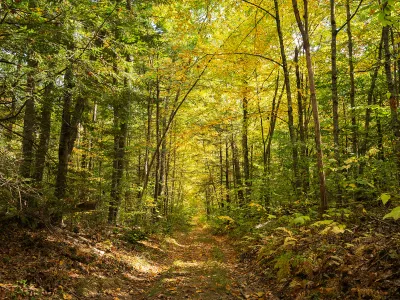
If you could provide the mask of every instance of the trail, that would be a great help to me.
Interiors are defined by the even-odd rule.
[[[258,277],[248,270],[246,266],[240,263],[236,252],[226,237],[212,235],[208,229],[203,227],[199,223],[194,222],[192,230],[188,232],[177,232],[163,242],[162,247],[165,254],[160,262],[163,270],[135,295],[139,299],[253,299],[277,299],[261,285]]]
[[[272,295],[265,280],[254,272],[253,267],[240,260],[231,240],[227,236],[214,236],[208,228],[194,219],[190,227],[180,231],[176,231],[169,236],[154,235],[143,241],[131,244],[122,238],[121,228],[103,228],[93,232],[87,231],[76,233],[63,229],[30,231],[14,227],[0,233],[0,299],[27,299],[34,296],[38,299],[103,299],[107,300],[138,299],[202,299],[206,300],[221,299],[278,299]]]

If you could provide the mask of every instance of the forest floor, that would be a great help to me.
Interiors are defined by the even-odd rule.
[[[167,237],[154,236],[139,242],[131,243],[127,242],[120,228],[105,228],[100,231],[74,233],[63,229],[35,231],[30,231],[11,226],[0,234],[0,299],[7,299],[277,299],[270,290],[266,289],[260,277],[255,274],[250,266],[240,262],[231,240],[223,236],[212,235],[209,229],[195,221],[184,231],[178,231]]]

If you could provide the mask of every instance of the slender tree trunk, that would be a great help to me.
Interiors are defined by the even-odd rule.
[[[63,107],[61,127],[59,145],[58,156],[59,160],[55,188],[55,194],[58,200],[62,200],[64,198],[66,191],[67,177],[67,173],[69,157],[69,152],[71,140],[71,132],[70,128],[71,120],[72,92],[74,86],[73,79],[73,75],[72,64],[66,70],[64,77],[64,86]],[[61,213],[59,216],[55,216],[55,222],[61,221],[62,215]]]
[[[154,193],[154,199],[155,205],[153,209],[153,218],[155,218],[157,211],[157,209],[160,210],[160,204],[158,200],[159,196],[160,182],[161,173],[160,175],[161,159],[161,149],[158,147],[156,150],[156,162],[154,176],[155,176]],[[156,88],[156,117],[155,121],[156,129],[156,144],[158,145],[160,142],[161,137],[160,122],[161,124],[160,117],[160,107],[159,88],[158,81],[157,79]]]
[[[121,203],[122,197],[122,181],[125,168],[125,153],[127,134],[127,128],[126,117],[122,112],[122,110],[127,107],[115,103],[114,108],[114,130],[116,131],[114,134],[114,147],[113,170],[112,174],[111,199],[109,209],[108,222],[111,224],[116,224],[118,212]]]
[[[299,165],[300,169],[300,174],[302,185],[302,192],[306,194],[308,189],[309,183],[309,168],[307,158],[307,148],[306,139],[305,126],[304,113],[305,109],[303,101],[303,96],[302,89],[303,91],[302,82],[302,78],[300,70],[299,61],[299,50],[296,46],[295,50],[295,54],[294,61],[296,65],[295,67],[297,92],[298,114],[299,133],[300,141],[300,160],[301,160]]]
[[[33,69],[37,67],[37,62],[29,58],[28,65],[30,68],[27,79],[27,94],[28,96],[26,101],[24,119],[23,131],[22,152],[22,163],[20,167],[20,173],[22,177],[27,178],[31,178],[31,171],[34,158],[34,152],[33,148],[34,144],[35,131],[36,119],[35,98],[34,94],[35,90],[34,71]]]
[[[349,66],[350,88],[350,101],[351,109],[352,139],[351,137],[352,143],[352,151],[354,155],[358,155],[358,145],[357,138],[358,132],[356,116],[355,105],[355,80],[354,76],[353,47],[353,39],[351,29],[351,17],[350,4],[350,0],[346,0],[346,4],[347,26],[348,44],[349,60]]]
[[[64,82],[65,88],[63,100],[63,107],[61,127],[58,154],[59,161],[57,171],[55,187],[55,195],[58,200],[57,212],[53,216],[53,222],[57,224],[62,221],[62,213],[63,203],[61,202],[65,197],[67,185],[68,162],[74,146],[78,131],[78,126],[80,122],[85,105],[84,99],[80,97],[76,100],[75,106],[73,112],[71,113],[73,98],[72,90],[74,86],[73,77],[74,77],[72,65],[67,67],[64,77]]]
[[[245,195],[245,200],[247,203],[250,199],[251,190],[250,171],[249,157],[248,138],[248,100],[245,96],[242,101],[243,116],[242,131],[242,144],[243,162],[244,178],[245,190],[244,197]]]
[[[172,213],[174,208],[176,192],[176,183],[177,161],[176,163],[177,157],[176,137],[176,135],[175,130],[174,130],[172,132],[173,144],[174,146],[172,154],[173,156],[172,166],[171,185],[170,207],[170,212]],[[174,129],[176,128],[175,127],[174,125]]]
[[[284,79],[286,90],[287,101],[288,111],[288,118],[289,132],[292,150],[293,168],[294,182],[294,186],[297,194],[301,187],[301,183],[299,174],[298,152],[297,139],[295,130],[294,125],[293,108],[292,99],[289,70],[287,65],[287,61],[284,43],[283,38],[283,34],[281,28],[279,9],[278,0],[274,0],[275,13],[275,17],[278,35],[279,40],[281,57],[282,61],[282,66],[284,74]]]
[[[13,135],[13,130],[15,123],[15,118],[11,118],[13,119],[9,120],[7,126],[6,124],[7,132],[6,130],[5,135],[7,142],[7,146],[10,151],[12,151],[12,146],[11,142],[13,138],[14,134]],[[12,91],[11,99],[12,99],[10,111],[10,114],[13,115],[16,113],[17,96],[15,92],[16,91]],[[17,77],[20,75],[21,63],[19,63],[17,67],[16,72]]]
[[[379,151],[378,154],[378,158],[383,161],[385,156],[385,154],[383,144],[383,137],[382,126],[380,117],[378,113],[376,113],[377,132],[378,138],[378,147]],[[382,96],[380,96],[380,100],[378,104],[377,101],[376,97],[374,97],[374,102],[375,106],[377,103],[381,108],[383,105]]]
[[[227,207],[229,210],[230,206],[230,190],[229,171],[229,148],[228,139],[225,144],[225,177],[226,199]]]
[[[164,138],[162,142],[161,148],[160,159],[159,181],[158,195],[157,198],[162,197],[162,200],[164,207],[162,211],[164,211],[166,198],[165,197],[165,189],[166,185],[165,181],[166,177],[166,165],[167,143],[167,138]],[[162,130],[165,130],[167,122],[165,113],[167,110],[167,99],[164,99],[164,113],[161,119]]]
[[[220,136],[219,147],[219,161],[220,181],[219,179],[220,190],[219,205],[221,209],[224,208],[224,188],[223,184],[224,176],[223,154],[223,148],[222,150],[223,145],[222,140],[222,136]]]
[[[371,111],[372,111],[370,107],[373,103],[374,93],[375,89],[382,58],[382,46],[383,42],[382,37],[380,43],[378,50],[378,53],[377,64],[375,68],[371,77],[371,85],[368,91],[367,100],[367,107],[365,117],[365,122],[364,129],[365,133],[364,142],[360,150],[360,155],[365,155],[370,143],[370,138],[369,133],[370,133]],[[362,173],[362,170],[360,170],[360,173]]]
[[[337,82],[338,78],[337,61],[337,36],[338,32],[336,23],[335,8],[335,0],[330,0],[330,9],[331,31],[331,96],[332,100],[333,120],[333,130],[334,150],[334,154],[336,162],[337,167],[340,167],[341,163],[340,155],[339,128],[339,112],[338,89]],[[341,202],[342,197],[342,193],[339,173],[335,172],[336,191],[337,197],[338,202]]]
[[[150,95],[147,102],[147,124],[146,141],[146,145],[144,161],[144,176],[143,180],[149,176],[149,171],[150,173],[149,166],[149,162],[150,150],[151,142],[152,122],[152,113],[153,115],[152,108],[152,100],[151,93]],[[141,199],[141,198],[142,197],[138,198]]]
[[[52,92],[54,88],[54,83],[50,82],[45,87],[43,99],[40,127],[40,132],[39,143],[36,155],[35,173],[34,177],[37,182],[42,182],[45,164],[46,153],[47,155],[50,136],[51,124],[51,115],[54,101]]]
[[[396,46],[393,28],[393,26],[390,27],[390,32],[392,47],[393,51],[392,56],[393,57],[395,58],[393,64],[393,78],[394,88],[395,94],[397,98],[397,102],[399,102],[399,85],[398,76],[396,76],[396,74],[400,74],[398,67],[398,63],[400,63],[400,56],[398,47],[395,47],[400,44],[399,42]],[[397,61],[396,59],[397,57]]]
[[[128,93],[118,94],[113,105],[114,115],[114,131],[113,164],[112,178],[110,195],[111,197],[109,206],[108,223],[116,225],[119,208],[122,200],[123,190],[123,177],[126,167],[125,155],[128,131],[129,107]],[[116,74],[118,71],[116,57],[114,57],[113,68]],[[113,79],[113,85],[117,88],[118,82],[115,76]],[[125,91],[128,87],[128,83],[126,77],[124,80],[124,85]]]
[[[392,64],[390,47],[389,38],[390,26],[384,26],[382,34],[383,44],[384,48],[385,60],[384,64],[386,79],[389,94],[389,99],[391,114],[391,126],[393,131],[394,139],[394,147],[395,157],[397,168],[397,178],[400,182],[400,129],[398,117],[398,102],[392,72]]]
[[[265,186],[264,205],[267,206],[270,204],[272,191],[271,182],[271,175],[272,177],[271,170],[271,147],[273,138],[281,100],[282,99],[285,87],[284,83],[278,97],[279,81],[279,73],[276,79],[274,95],[273,97],[270,117],[270,121],[268,135],[266,139],[266,143],[264,155],[266,163],[264,166],[264,181]]]
[[[319,177],[320,193],[320,209],[323,213],[328,207],[327,194],[325,178],[324,165],[322,147],[322,142],[321,137],[319,116],[318,109],[318,104],[316,96],[316,90],[315,86],[314,73],[312,65],[311,50],[309,39],[308,8],[308,0],[303,0],[304,6],[304,25],[302,21],[301,22],[300,12],[299,12],[297,0],[292,0],[293,7],[296,20],[302,36],[304,50],[305,50],[308,74],[309,83],[310,89],[310,97],[313,110],[314,128],[315,134],[315,138],[317,157],[317,164]]]
[[[233,136],[232,135],[231,144],[232,153],[234,169],[234,175],[235,187],[237,190],[237,194],[239,207],[244,205],[244,199],[243,186],[241,173],[239,161],[238,156],[238,150]]]

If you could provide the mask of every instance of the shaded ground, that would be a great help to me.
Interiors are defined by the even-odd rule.
[[[236,252],[225,237],[214,236],[206,229],[194,223],[192,229],[187,232],[177,232],[172,236],[164,238],[153,237],[140,243],[132,244],[124,241],[120,228],[106,229],[77,234],[64,230],[50,231],[26,231],[10,226],[7,231],[0,232],[0,299],[7,299],[276,299],[269,290],[265,289],[259,278],[251,272],[247,266],[239,263]]]
[[[243,266],[238,263],[236,253],[226,238],[212,236],[209,231],[197,225],[190,233],[176,233],[173,238],[166,239],[163,248],[169,253],[163,263],[164,271],[160,273],[156,280],[152,282],[145,293],[141,295],[142,299],[183,299],[187,298],[192,299],[261,299],[265,298],[272,299],[271,293],[260,287],[252,273]]]

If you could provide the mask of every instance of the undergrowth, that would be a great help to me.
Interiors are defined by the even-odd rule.
[[[400,225],[397,220],[383,219],[390,209],[378,203],[367,208],[356,202],[354,206],[331,208],[321,216],[312,205],[297,205],[266,210],[261,205],[251,204],[241,210],[229,211],[211,218],[209,224],[215,234],[228,234],[237,241],[237,245],[241,252],[241,259],[253,265],[258,271],[276,290],[281,299],[331,299],[339,297],[365,299],[392,299],[400,294],[400,282],[398,281],[400,265]]]

